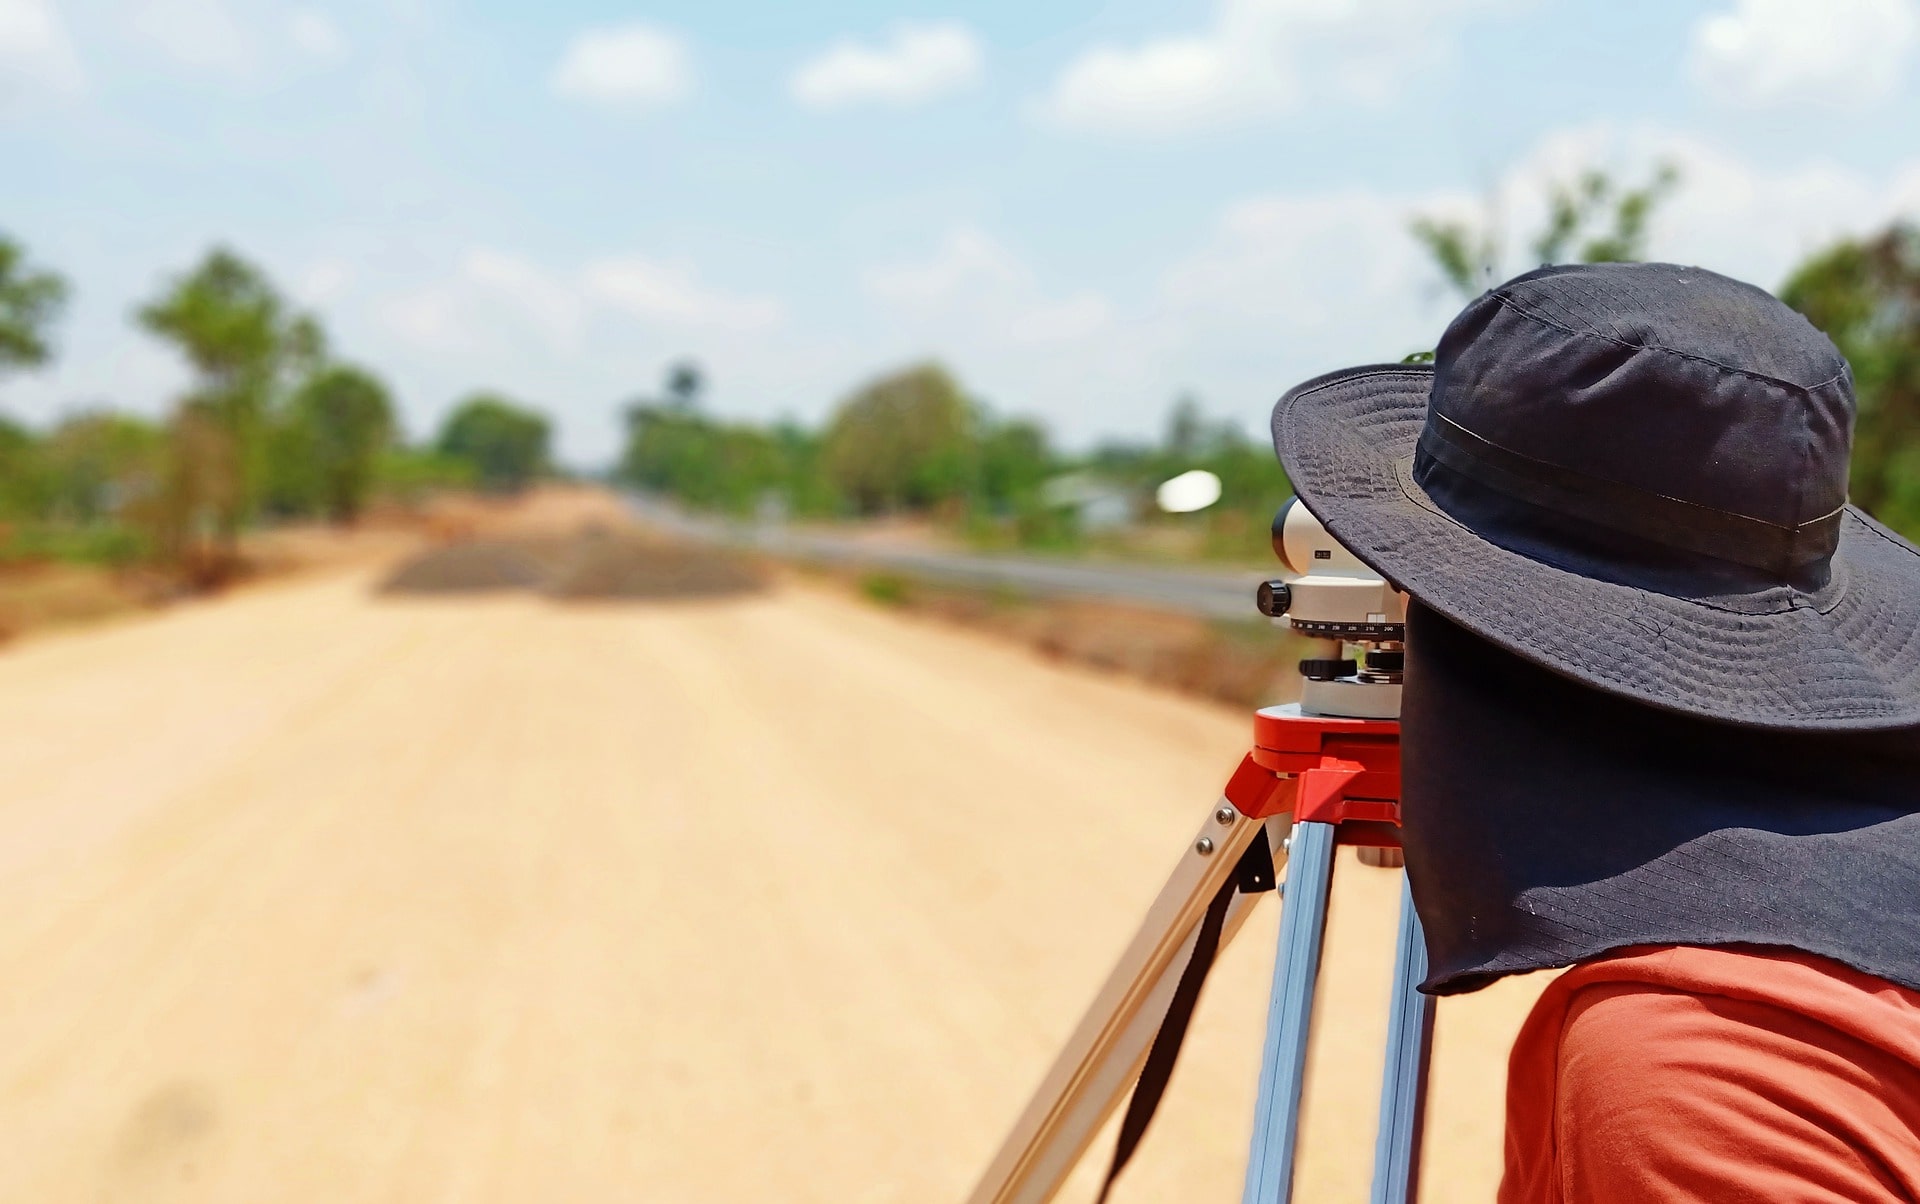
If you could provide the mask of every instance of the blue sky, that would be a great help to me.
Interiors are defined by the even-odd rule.
[[[126,321],[131,308],[218,240],[249,254],[327,322],[339,351],[389,377],[417,434],[468,389],[496,386],[553,412],[567,460],[593,466],[618,448],[618,406],[685,354],[707,366],[712,409],[735,416],[817,418],[868,375],[924,356],[940,357],[997,409],[1041,415],[1067,444],[1152,432],[1182,390],[1257,432],[1274,397],[1304,376],[1429,345],[1455,306],[1405,231],[1414,213],[1471,215],[1510,233],[1510,269],[1552,183],[1589,163],[1634,175],[1665,158],[1681,165],[1684,185],[1655,228],[1655,252],[1769,284],[1824,240],[1920,212],[1920,0],[1569,0],[1224,0],[1220,3],[878,4],[459,4],[446,0],[0,0],[0,225],[74,280],[76,294],[54,371],[0,380],[0,407],[36,422],[91,403],[162,413],[182,386],[181,366]]]

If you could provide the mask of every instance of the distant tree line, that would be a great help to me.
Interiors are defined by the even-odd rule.
[[[550,425],[543,416],[494,394],[477,394],[456,405],[433,440],[412,444],[403,437],[390,389],[371,369],[337,357],[318,319],[293,307],[261,269],[225,248],[215,248],[194,268],[170,280],[132,316],[139,327],[179,352],[192,372],[192,382],[160,421],[105,408],[67,415],[41,431],[0,416],[0,560],[40,556],[122,561],[145,559],[215,577],[231,569],[242,530],[259,521],[319,518],[350,525],[378,498],[410,499],[435,488],[519,489],[549,470]],[[31,264],[19,243],[0,235],[0,376],[43,366],[53,357],[53,334],[71,294],[68,283],[55,272]]]
[[[946,368],[920,364],[877,378],[849,395],[817,430],[791,421],[761,424],[712,416],[702,405],[703,377],[694,364],[671,369],[662,392],[627,406],[627,444],[617,475],[627,484],[715,512],[829,518],[908,513],[948,521],[985,540],[1044,546],[1073,544],[1085,535],[1089,491],[1116,498],[1133,521],[1201,527],[1216,550],[1249,555],[1264,546],[1267,519],[1289,489],[1265,442],[1250,441],[1234,424],[1210,420],[1190,396],[1177,401],[1158,440],[1104,444],[1077,456],[1056,449],[1043,425],[1029,418],[1003,416],[969,395]],[[1908,536],[1920,536],[1920,225],[1902,223],[1869,238],[1846,240],[1813,256],[1791,274],[1779,294],[1832,337],[1853,365],[1859,404],[1851,499]],[[1602,171],[1585,171],[1551,188],[1542,227],[1523,243],[1532,263],[1628,261],[1644,258],[1653,216],[1680,184],[1677,169],[1661,164],[1639,183],[1621,183]],[[1504,264],[1495,224],[1421,217],[1411,227],[1445,281],[1467,299],[1524,265]],[[1150,502],[1154,484],[1195,467],[1213,471],[1222,481],[1221,501],[1200,516],[1156,516]]]
[[[256,265],[218,248],[135,310],[137,326],[178,351],[192,370],[192,383],[159,421],[105,408],[70,414],[39,430],[0,416],[0,560],[45,556],[153,561],[216,572],[234,560],[241,531],[260,521],[319,518],[350,524],[381,497],[410,498],[439,487],[515,491],[551,471],[551,427],[543,414],[493,392],[463,398],[429,440],[405,439],[389,389],[373,371],[337,355],[319,321],[292,305]],[[984,543],[1069,548],[1115,519],[1202,535],[1209,550],[1251,556],[1264,546],[1266,522],[1289,489],[1266,444],[1207,414],[1192,397],[1177,398],[1158,437],[1066,453],[1038,420],[995,410],[934,362],[907,366],[854,389],[821,425],[727,419],[707,409],[702,369],[684,362],[670,368],[658,392],[629,402],[618,481],[708,511],[738,516],[824,518],[913,514],[945,523]],[[1812,256],[1790,274],[1779,294],[1830,335],[1853,364],[1859,403],[1851,498],[1906,535],[1920,535],[1920,224],[1902,221],[1875,235],[1842,241]],[[1641,259],[1654,213],[1677,187],[1678,173],[1664,166],[1636,185],[1588,171],[1551,190],[1543,227],[1524,243],[1534,262]],[[59,274],[34,264],[19,243],[0,235],[0,378],[47,364],[71,288]],[[1445,280],[1467,297],[1507,274],[1493,224],[1419,218],[1412,228]],[[1199,515],[1159,516],[1151,501],[1157,483],[1197,467],[1221,478],[1221,501]]]
[[[701,406],[703,378],[697,366],[683,363],[670,370],[661,396],[638,399],[625,410],[629,436],[617,476],[627,485],[676,498],[693,507],[737,516],[839,518],[917,514],[957,526],[985,543],[1069,546],[1084,538],[1088,496],[1097,496],[1133,521],[1176,521],[1223,537],[1234,551],[1263,546],[1265,525],[1289,489],[1269,449],[1250,440],[1231,422],[1209,420],[1190,396],[1176,401],[1160,441],[1109,442],[1083,454],[1067,454],[1054,445],[1044,425],[1031,418],[1001,415],[973,396],[941,365],[924,362],[878,377],[848,395],[817,430],[789,420],[766,424],[718,418]],[[1194,468],[1210,469],[1223,480],[1222,502],[1204,515],[1168,519],[1152,510],[1153,489],[1166,478]]]

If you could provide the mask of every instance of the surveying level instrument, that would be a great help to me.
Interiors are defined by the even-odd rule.
[[[1284,896],[1243,1204],[1282,1204],[1291,1198],[1315,991],[1337,844],[1355,845],[1367,865],[1401,866],[1399,711],[1404,652],[1405,597],[1350,553],[1295,498],[1273,522],[1273,549],[1294,577],[1261,585],[1258,609],[1310,640],[1300,702],[1256,711],[1253,745],[1204,819],[1130,944],[973,1191],[969,1204],[1040,1204],[1051,1199],[1130,1088],[1134,1091],[1102,1194],[1102,1201],[1141,1139],[1168,1079],[1206,972],[1267,890]],[[1417,1194],[1422,1124],[1434,1014],[1432,1000],[1416,991],[1427,970],[1424,936],[1410,896],[1403,885],[1371,1197],[1374,1204],[1411,1204]],[[1288,868],[1284,886],[1274,879],[1280,865]]]

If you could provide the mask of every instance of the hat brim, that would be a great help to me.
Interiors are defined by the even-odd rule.
[[[1551,670],[1598,689],[1671,711],[1751,726],[1792,730],[1868,730],[1920,725],[1920,550],[1849,506],[1833,562],[1838,588],[1818,605],[1796,604],[1761,613],[1573,573],[1496,544],[1446,513],[1420,490],[1408,471],[1425,418],[1433,371],[1425,366],[1381,365],[1351,369],[1310,380],[1283,395],[1273,411],[1274,446],[1298,496],[1327,529],[1362,560],[1423,603],[1477,635]]]

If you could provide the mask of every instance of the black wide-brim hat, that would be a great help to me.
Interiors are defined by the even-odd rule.
[[[1849,368],[1825,336],[1765,291],[1698,269],[1661,263],[1541,268],[1482,295],[1448,327],[1431,365],[1378,365],[1329,374],[1289,390],[1273,411],[1274,447],[1300,499],[1334,536],[1388,580],[1467,630],[1576,681],[1659,708],[1752,726],[1785,729],[1877,729],[1920,724],[1920,551],[1845,501],[1854,404]]]

